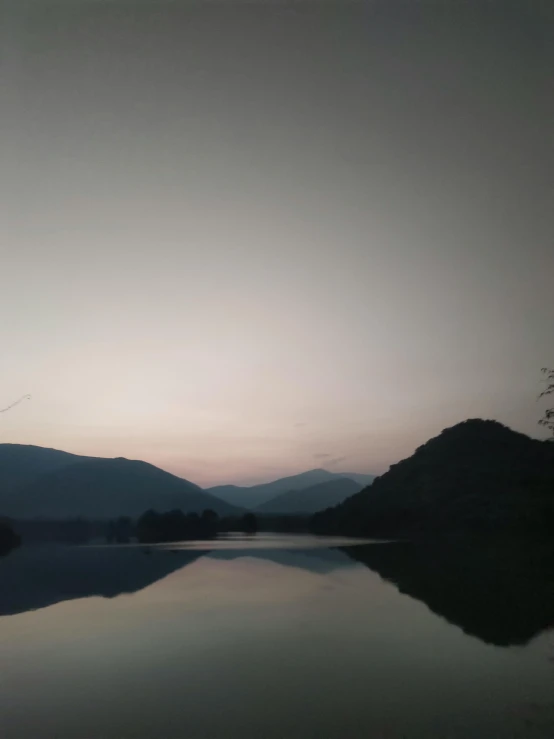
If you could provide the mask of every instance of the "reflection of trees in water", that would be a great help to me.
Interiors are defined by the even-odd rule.
[[[395,585],[400,592],[422,601],[435,613],[485,642],[499,646],[524,645],[538,634],[554,627],[554,545],[547,541],[482,539],[448,544],[426,543],[402,543],[349,547],[343,549],[352,559],[362,563]]]

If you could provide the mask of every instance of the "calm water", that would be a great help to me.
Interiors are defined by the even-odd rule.
[[[23,548],[0,560],[0,734],[1,738],[112,739],[245,739],[455,738],[554,737],[554,631],[554,599],[550,551],[515,551],[513,546],[426,548],[391,543],[367,544],[311,538],[262,535],[214,543],[208,552],[204,541],[187,547],[79,547]]]

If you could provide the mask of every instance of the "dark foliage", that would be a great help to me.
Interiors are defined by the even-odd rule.
[[[282,533],[306,533],[310,531],[311,515],[281,515],[269,514],[263,515],[249,514],[254,516],[256,520],[256,531]],[[219,527],[219,531],[224,533],[235,532],[245,532],[245,526],[244,517],[231,516],[220,519]]]
[[[383,536],[436,532],[460,529],[507,530],[554,530],[554,447],[547,442],[541,442],[511,430],[498,422],[472,419],[445,430],[422,446],[409,458],[391,467],[388,472],[374,481],[372,485],[353,496],[340,505],[315,515],[312,520],[312,527],[315,532]]]
[[[543,368],[541,372],[545,375],[546,389],[539,395],[539,399],[550,395],[554,394],[554,369],[548,368]],[[539,422],[539,424],[549,429],[552,434],[552,440],[554,440],[554,407],[546,409],[543,417]]]
[[[256,533],[258,530],[258,521],[256,516],[252,513],[246,513],[242,518],[242,524],[241,528],[245,533],[252,534]]]
[[[34,519],[14,520],[13,525],[15,529],[22,537],[25,543],[38,543],[55,542],[77,544],[84,544],[92,540],[107,537],[108,522],[82,518],[64,519],[66,520]]]
[[[108,523],[106,538],[108,543],[129,543],[134,534],[134,528],[132,520],[130,517],[122,516]]]
[[[7,554],[13,549],[17,548],[21,543],[21,538],[14,530],[11,524],[6,520],[0,520],[0,556]]]
[[[258,516],[258,528],[262,531],[286,533],[305,533],[309,531],[311,517],[308,515],[267,515],[265,516]]]
[[[138,540],[143,543],[170,542],[198,539],[210,539],[217,535],[219,528],[219,516],[215,511],[208,509],[203,511],[202,515],[193,512],[185,514],[180,510],[176,509],[165,513],[159,513],[153,510],[146,511],[137,521],[136,530]]]

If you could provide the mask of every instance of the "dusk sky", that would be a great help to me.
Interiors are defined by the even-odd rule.
[[[0,0],[0,342],[0,408],[28,392],[33,398],[0,416],[0,442],[35,444],[85,454],[143,459],[200,484],[255,483],[313,468],[381,473],[442,429],[470,417],[493,418],[541,439],[540,367],[554,365],[553,233],[554,17],[552,2],[365,2],[175,2]]]

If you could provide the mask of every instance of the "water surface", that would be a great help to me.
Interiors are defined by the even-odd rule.
[[[0,736],[6,739],[173,739],[244,739],[453,738],[554,737],[554,603],[550,552],[517,552],[515,546],[441,549],[393,543],[362,544],[351,541],[265,534],[216,542],[170,546],[24,547],[0,560]]]

